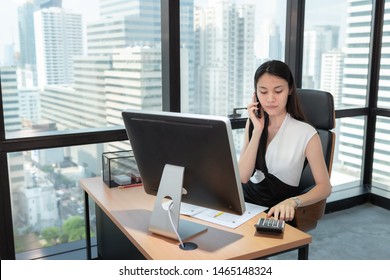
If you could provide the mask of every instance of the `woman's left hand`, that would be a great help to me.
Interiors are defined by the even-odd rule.
[[[281,219],[285,221],[291,221],[294,219],[296,203],[291,199],[289,198],[272,207],[268,212],[267,214],[267,218],[269,218],[273,215],[275,219]]]

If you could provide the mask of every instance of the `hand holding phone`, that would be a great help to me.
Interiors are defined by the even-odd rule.
[[[259,109],[255,110],[255,115],[257,118],[261,118],[261,105],[257,95],[255,91],[254,94],[256,102],[258,102],[257,107]]]

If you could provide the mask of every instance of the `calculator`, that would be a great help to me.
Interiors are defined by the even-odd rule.
[[[279,220],[271,218],[260,218],[257,224],[255,224],[255,225],[257,232],[262,233],[276,234],[280,234],[284,232],[285,222],[284,220]]]

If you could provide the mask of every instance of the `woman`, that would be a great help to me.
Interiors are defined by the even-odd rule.
[[[245,138],[239,161],[239,168],[245,199],[248,202],[270,207],[267,216],[292,222],[297,207],[309,205],[328,197],[331,192],[331,185],[326,165],[324,160],[320,138],[314,127],[305,122],[304,116],[300,108],[293,76],[288,66],[281,61],[274,60],[263,63],[256,71],[254,78],[255,90],[252,101],[247,107],[249,117],[245,129]],[[305,163],[306,159],[310,167],[316,184],[308,193],[301,194],[298,186]]]

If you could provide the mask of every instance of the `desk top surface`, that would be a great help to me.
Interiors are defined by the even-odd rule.
[[[208,230],[188,240],[197,244],[198,248],[192,251],[180,250],[178,241],[151,233],[148,229],[152,210],[154,205],[155,196],[146,194],[142,186],[123,189],[106,187],[101,177],[81,179],[81,186],[95,202],[110,218],[116,225],[143,254],[148,259],[178,259],[215,259],[219,260],[226,259],[254,259],[292,249],[309,244],[312,240],[311,236],[293,227],[286,225],[284,233],[280,235],[272,235],[260,234],[256,232],[254,225],[261,216],[265,216],[265,213],[261,213],[237,228],[233,229],[185,216],[180,218],[207,225]]]

